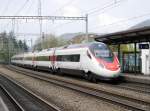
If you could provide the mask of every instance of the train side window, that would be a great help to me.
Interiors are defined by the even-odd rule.
[[[57,57],[57,61],[62,61],[62,55],[58,55]]]
[[[37,56],[36,59],[38,61],[49,61],[49,56]]]
[[[74,55],[71,55],[71,61],[74,62],[79,62],[80,60],[80,55],[78,54]]]
[[[70,61],[71,63],[72,59],[71,55],[67,55],[66,57],[66,61]]]
[[[57,61],[63,61],[66,62],[64,61],[73,62],[79,62],[80,60],[80,55],[79,54],[76,54],[72,55],[58,55],[57,57]]]
[[[67,55],[62,55],[62,61],[70,61],[69,58],[69,56]]]
[[[32,59],[32,57],[25,57],[25,60],[27,60],[31,61]]]

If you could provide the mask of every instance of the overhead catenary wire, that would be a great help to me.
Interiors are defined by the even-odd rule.
[[[99,12],[111,7],[115,5],[123,2],[123,1],[127,1],[125,0],[118,0],[120,1],[113,2],[101,8],[95,9],[91,11],[89,9],[88,14],[88,15],[92,15]]]
[[[6,13],[11,2],[12,1],[8,0],[7,1],[6,5],[1,14],[2,15],[4,15]]]
[[[2,11],[1,15],[3,15],[7,12],[8,8],[11,3],[11,1],[7,0],[6,5]],[[2,22],[1,24],[1,30],[2,28]]]
[[[122,1],[126,1],[124,0],[115,1],[117,0],[114,1],[110,3],[109,3],[101,8],[96,9],[98,8],[93,8],[87,11],[86,11],[82,13],[86,13],[84,15],[87,13],[89,16],[99,12],[104,11],[102,13],[106,12],[103,10],[105,10],[112,7],[113,8],[117,6],[119,5],[117,4],[124,2]],[[63,24],[64,25],[65,25],[75,22],[73,21],[65,23],[64,23],[53,28],[56,28],[60,26],[61,28]],[[90,20],[91,20],[91,19],[90,18]]]
[[[109,26],[120,23],[125,22],[132,20],[141,18],[146,16],[150,16],[150,13],[146,13],[141,15],[140,15],[128,18],[122,20],[116,21],[112,23],[106,25],[102,25],[96,26],[92,28],[89,28],[90,30],[93,29],[100,27],[105,27]]]
[[[15,14],[16,15],[17,15],[24,9],[26,5],[29,1],[30,0],[26,0],[24,3]]]
[[[101,10],[97,11],[97,13],[92,13],[92,17],[95,16],[95,14],[99,14],[100,15],[103,14],[108,11],[108,9],[110,10],[110,9],[112,9],[112,8],[116,8],[116,7],[120,6],[120,3],[122,3],[123,1],[126,1],[126,0],[120,0],[120,2],[119,3],[115,3],[114,2],[112,3],[113,5],[110,6],[110,7],[109,6],[105,8],[101,8]],[[90,22],[94,21],[92,18],[91,19],[89,19]],[[122,1],[122,2],[121,1]],[[114,4],[113,3],[114,3]]]
[[[33,0],[30,0],[31,2],[25,13],[28,14],[31,10],[32,7],[34,3]]]
[[[69,0],[68,2],[64,4],[53,12],[52,15],[59,11],[60,11],[66,7],[67,6],[71,4],[75,1],[77,0]]]
[[[26,5],[29,1],[30,0],[26,0],[23,4],[19,9],[19,11],[18,9],[14,15],[15,16],[19,14],[25,7]],[[4,27],[4,29],[9,26],[9,25],[11,22],[10,20]]]
[[[75,1],[78,1],[76,0],[72,0],[68,1],[68,2],[64,4],[53,12],[52,14],[56,13],[56,12],[60,11],[66,7],[67,6],[71,4]],[[65,23],[55,26],[55,28],[56,28],[63,25],[69,24],[75,22],[73,21],[70,22],[70,21],[66,23]],[[54,21],[53,22],[54,24]],[[51,27],[51,29],[52,29],[52,28]]]
[[[62,9],[69,4],[73,2],[72,0],[68,2],[61,7],[55,11],[55,12]],[[69,22],[59,25],[54,28],[56,28],[60,26],[68,24],[73,22],[75,21],[70,21],[72,22]],[[117,4],[116,3],[124,0],[119,0],[121,1],[117,1],[110,4],[112,5],[113,4]],[[110,7],[110,5],[106,5],[108,6],[102,8],[103,11],[104,9]],[[90,13],[94,13],[95,11],[94,12],[90,12]],[[99,10],[100,11],[98,8],[97,12]]]
[[[20,13],[24,8],[28,2],[30,0],[26,0],[25,2],[19,9],[15,14],[16,15]],[[10,65],[10,59],[11,55],[10,48],[10,40],[8,40],[8,45],[9,43],[8,48],[9,51],[8,52],[9,63]],[[15,29],[15,22],[13,18],[12,20],[12,30],[14,33]],[[10,22],[10,20],[7,25],[8,26]]]
[[[109,9],[115,8],[121,5],[119,4],[123,2],[127,0],[118,0],[120,1],[114,0],[114,1],[110,3],[111,2],[107,2],[106,5],[105,5],[101,8],[93,8],[89,10],[84,12],[86,15],[87,13],[89,17],[90,16],[89,22],[90,20],[90,22],[95,21],[93,19],[94,17],[93,16],[95,16],[96,14],[96,17],[98,12],[99,15],[106,12],[107,11],[109,10],[107,9],[111,10]],[[92,17],[91,16],[92,14]]]
[[[50,29],[50,30],[62,27],[65,25],[71,24],[77,21],[70,21],[65,23],[59,24],[57,25]]]
[[[109,5],[105,5],[108,6],[106,9],[106,6],[104,9],[104,7],[100,9],[102,10],[98,9],[93,9],[95,10],[88,12],[94,14],[97,13],[102,12],[100,11],[104,10],[109,8],[108,7],[110,8],[111,7],[113,6],[111,6],[109,7],[110,6]],[[74,22],[73,21],[69,21],[68,23],[61,24],[58,26],[56,26],[56,28],[60,26],[61,28],[63,24],[64,25]],[[120,1],[116,1],[116,3],[114,2],[110,4],[113,4],[121,3],[121,1],[126,1],[124,0],[118,0]],[[112,5],[115,6],[117,5]],[[103,24],[102,26],[104,26]],[[28,1],[29,0],[27,0],[27,1]],[[24,6],[23,5],[23,7],[24,7]],[[95,11],[96,11],[96,12],[95,13]],[[93,12],[94,13],[92,13],[92,12]],[[105,26],[106,26],[106,25],[105,24]],[[98,27],[99,27],[99,26],[98,25]],[[55,28],[55,27],[54,26],[54,28]]]

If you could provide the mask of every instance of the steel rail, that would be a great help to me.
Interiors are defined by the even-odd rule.
[[[104,82],[101,82],[97,84],[104,85],[112,87],[119,88],[127,90],[129,90],[142,93],[149,94],[150,94],[150,86],[149,86],[146,84],[142,84],[142,86],[138,85],[135,84],[137,83],[131,83],[133,84],[128,83],[124,83],[114,84],[105,82],[104,84]]]
[[[39,96],[34,93],[26,88],[24,86],[20,85],[20,83],[5,75],[5,76],[0,73],[4,80],[7,81],[8,84],[16,90],[10,91],[11,90],[8,86],[3,83],[0,83],[3,85],[1,85],[3,88],[12,99],[17,105],[21,110],[19,111],[25,111],[31,109],[29,110],[35,111],[33,110],[37,111],[41,111],[43,109],[45,111],[45,110],[47,111],[51,110],[49,111],[61,111],[60,108],[53,104],[43,99]],[[22,95],[21,96],[19,95],[20,96],[12,94],[13,91],[15,91],[20,94]],[[28,104],[30,103],[31,106],[33,104],[33,109],[32,106],[27,107],[29,106],[24,104]],[[20,99],[25,98],[26,97],[25,101]],[[21,92],[24,92],[24,95],[23,93],[21,94]],[[18,97],[22,97],[22,98],[18,98]],[[20,89],[22,91],[19,91]],[[13,84],[15,85],[12,85]],[[19,90],[18,89],[19,87]]]
[[[148,88],[147,86],[149,85],[145,85],[139,86],[141,85],[137,86],[139,85],[127,84],[129,83],[125,84],[127,83],[124,84],[116,85],[116,87],[123,88],[128,90],[132,90],[138,92],[145,93],[146,94],[150,94],[150,85]],[[136,84],[135,82],[134,84]]]
[[[14,110],[21,111],[26,111],[24,109],[16,100],[9,92],[10,91],[6,91],[8,90],[3,86],[0,84],[0,89],[2,89],[3,93],[6,95],[9,100],[14,106],[16,109]]]
[[[71,82],[66,81],[62,80],[57,80],[56,78],[52,78],[45,76],[41,74],[39,74],[36,72],[33,73],[33,71],[29,70],[28,71],[24,69],[25,70],[18,69],[13,67],[13,69],[9,67],[9,69],[22,74],[38,79],[49,82],[53,84],[58,85],[62,87],[65,87],[76,91],[81,92],[88,95],[93,96],[97,98],[99,98],[116,104],[126,108],[129,109],[136,111],[149,111],[150,107],[150,102],[148,101],[141,100],[136,98],[130,97],[124,95],[116,94],[118,93],[107,92],[103,90],[97,89],[96,89],[82,85]]]

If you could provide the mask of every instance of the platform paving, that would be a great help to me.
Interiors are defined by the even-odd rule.
[[[124,73],[122,73],[122,75],[125,79],[126,80],[132,82],[137,82],[146,84],[150,84],[150,75],[134,74]]]

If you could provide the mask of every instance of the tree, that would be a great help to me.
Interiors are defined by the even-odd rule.
[[[54,35],[52,34],[48,34],[50,35],[45,35],[44,40],[41,40],[40,36],[36,41],[36,44],[34,46],[34,50],[39,50],[43,49],[56,47],[63,46],[67,44],[67,41],[59,37],[57,37]]]
[[[27,52],[28,51],[28,47],[25,41],[23,43],[23,48],[24,52]]]
[[[19,54],[17,53],[23,52],[28,50],[27,44],[26,43],[19,40],[19,41],[17,40],[13,32],[11,32],[7,34],[6,32],[2,32],[0,35],[1,40],[0,43],[0,47],[1,45],[0,50],[1,50],[0,53],[1,51],[0,57],[0,61],[8,62],[9,61],[9,57],[13,56],[15,54]]]

